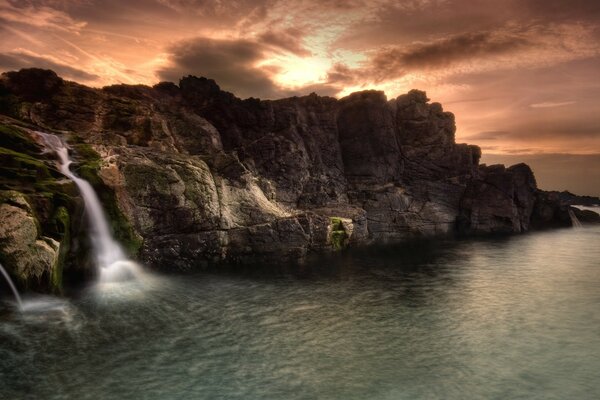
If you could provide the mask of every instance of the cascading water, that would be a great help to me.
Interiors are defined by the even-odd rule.
[[[72,180],[78,187],[84,200],[86,211],[90,224],[90,238],[94,251],[96,264],[99,270],[101,282],[111,282],[137,278],[141,272],[139,266],[128,259],[120,246],[112,236],[100,202],[92,186],[87,181],[76,176],[70,169],[72,161],[69,157],[68,148],[65,142],[58,136],[42,132],[35,132],[41,140],[47,150],[55,152],[59,159],[59,171]]]
[[[575,212],[571,209],[568,210],[568,211],[572,224],[573,227],[578,228],[583,226],[574,213]]]
[[[24,310],[23,309],[23,304],[17,289],[6,270],[5,270],[1,264],[0,265],[0,273],[2,273],[7,282],[11,289],[17,302],[20,311]]]

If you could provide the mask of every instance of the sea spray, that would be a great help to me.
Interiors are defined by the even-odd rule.
[[[59,159],[59,170],[76,184],[84,200],[86,212],[90,223],[90,240],[94,249],[95,262],[100,274],[100,282],[106,282],[119,281],[138,277],[141,272],[139,266],[127,258],[121,247],[112,236],[108,223],[99,199],[90,183],[74,174],[70,169],[72,161],[69,157],[69,149],[65,142],[58,136],[42,132],[35,132],[42,142],[47,150],[55,152]]]
[[[23,306],[21,298],[17,289],[6,270],[5,270],[1,264],[0,265],[0,271],[6,280],[11,289],[16,300],[20,311],[24,310],[23,309]]]

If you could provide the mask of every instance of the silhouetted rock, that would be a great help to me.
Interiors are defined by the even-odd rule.
[[[461,232],[470,233],[493,232],[521,232],[529,230],[531,216],[537,197],[537,190],[535,178],[530,168],[524,164],[519,164],[506,168],[502,165],[480,166],[477,179],[470,180],[465,193],[461,201],[461,212],[458,227]]]
[[[593,206],[600,206],[600,198],[591,196],[579,196],[572,193],[568,191],[564,191],[560,192],[556,192],[560,200],[564,204],[570,205]]]
[[[575,207],[571,207],[572,210],[576,218],[582,223],[600,223],[600,214],[594,211],[585,209],[580,209]]]

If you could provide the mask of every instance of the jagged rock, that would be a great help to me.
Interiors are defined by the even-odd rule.
[[[568,210],[558,196],[538,190],[532,171],[524,164],[513,166],[478,166],[482,151],[476,146],[455,143],[456,128],[453,114],[443,110],[439,103],[430,103],[425,93],[416,89],[389,101],[381,91],[362,91],[340,99],[311,95],[271,101],[253,99],[241,100],[219,88],[214,80],[187,76],[176,85],[165,81],[152,87],[120,85],[95,90],[59,78],[50,71],[26,70],[1,75],[0,84],[0,112],[40,127],[62,131],[91,145],[101,158],[95,160],[101,180],[96,188],[114,193],[119,212],[125,216],[142,242],[138,256],[149,265],[165,268],[189,269],[224,262],[254,262],[264,260],[300,260],[312,253],[369,243],[398,241],[413,237],[460,233],[520,232],[552,225],[561,226],[569,223]],[[86,156],[74,146],[75,157]]]
[[[568,191],[563,191],[561,192],[551,192],[554,193],[558,193],[559,200],[564,204],[570,205],[593,206],[600,206],[600,198],[591,196],[579,196]]]
[[[571,220],[568,211],[568,207],[562,203],[557,192],[550,192],[538,191],[531,218],[531,226],[538,229],[560,227],[566,227],[571,226]]]
[[[493,232],[521,232],[529,230],[531,216],[536,200],[537,190],[536,181],[530,168],[524,164],[518,164],[507,168],[502,165],[480,166],[478,173],[478,178],[470,181],[461,202],[461,212],[458,222],[458,229],[462,232],[470,233]]]

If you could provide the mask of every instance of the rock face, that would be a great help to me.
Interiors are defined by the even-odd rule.
[[[24,282],[44,287],[49,286],[60,290],[56,277],[60,272],[59,258],[61,251],[61,243],[50,237],[41,234],[38,222],[34,215],[33,209],[21,192],[2,192],[3,199],[0,208],[0,249],[3,265],[8,265],[10,270],[20,283]]]
[[[530,168],[524,164],[518,164],[507,168],[502,165],[483,166],[479,168],[479,179],[474,179],[469,182],[460,203],[459,229],[464,232],[495,232],[499,233],[522,232],[529,230],[533,208],[537,198],[536,194],[537,190],[535,178]]]
[[[49,237],[41,236],[38,230],[32,209],[23,195],[17,192],[7,192],[5,200],[0,206],[0,219],[3,223],[0,227],[0,250],[3,254],[6,261],[13,266],[15,273],[22,278],[32,276],[40,280],[46,271],[52,271],[57,267],[60,243]]]
[[[148,265],[169,269],[185,269],[225,262],[301,259],[314,252],[333,251],[346,246],[398,241],[417,236],[429,236],[459,233],[522,232],[539,226],[570,225],[567,206],[538,189],[532,172],[524,163],[511,167],[478,165],[481,153],[477,146],[455,143],[455,118],[438,103],[430,103],[424,92],[415,90],[390,101],[379,91],[358,92],[341,99],[311,95],[274,101],[242,100],[222,90],[209,78],[184,77],[178,85],[163,82],[153,87],[117,85],[96,90],[63,80],[50,71],[24,70],[3,74],[0,81],[0,113],[42,129],[60,132],[74,143],[83,141],[94,149],[91,153],[74,146],[74,156],[90,165],[91,183],[114,196],[116,207],[133,229],[131,236],[140,239],[137,256]],[[92,152],[97,162],[88,162]]]

